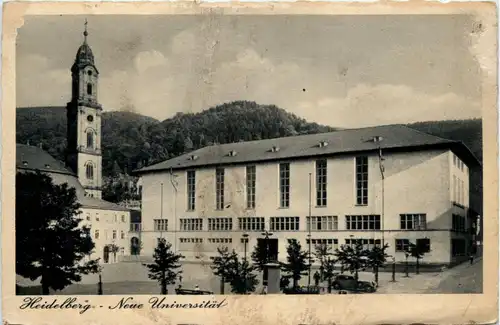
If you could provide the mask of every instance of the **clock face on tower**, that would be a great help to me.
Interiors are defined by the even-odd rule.
[[[93,121],[93,116],[92,115],[88,115],[87,118],[88,121],[91,122]]]

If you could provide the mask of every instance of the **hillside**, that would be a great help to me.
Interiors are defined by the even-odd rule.
[[[254,102],[234,102],[217,106],[196,114],[179,113],[175,116],[161,122],[138,114],[125,112],[103,112],[102,118],[103,152],[103,171],[105,176],[133,170],[142,166],[152,164],[210,144],[270,138],[331,131],[335,129],[333,128],[308,122],[273,105],[260,105]],[[17,109],[16,132],[16,142],[40,145],[52,155],[63,161],[66,144],[66,112],[64,107],[33,107]]]
[[[103,151],[103,162],[104,176],[115,176],[143,166],[155,163],[210,144],[253,140],[333,131],[335,128],[308,122],[273,105],[260,105],[253,102],[234,102],[217,106],[196,114],[179,113],[175,116],[161,122],[149,117],[127,112],[104,112],[102,116]],[[16,134],[18,143],[42,144],[43,148],[56,158],[64,161],[64,152],[66,145],[66,112],[64,107],[34,107],[17,109]],[[441,137],[464,142],[480,161],[482,160],[482,121],[478,120],[467,120],[419,122],[407,126]],[[471,170],[471,195],[476,207],[481,202],[482,184],[482,175],[480,170]],[[105,179],[105,198],[114,201],[119,201],[122,194],[128,192],[124,187],[119,191],[120,184],[110,184],[111,179]]]

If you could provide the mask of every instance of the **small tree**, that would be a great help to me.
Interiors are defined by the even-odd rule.
[[[108,245],[109,251],[109,252],[113,254],[113,261],[116,262],[116,254],[119,252],[120,248],[120,247],[114,244],[110,244]]]
[[[181,274],[182,270],[176,271],[182,266],[178,263],[183,256],[172,251],[171,248],[172,245],[163,238],[159,238],[157,246],[154,251],[153,260],[154,258],[154,263],[150,264],[142,264],[147,267],[149,271],[148,277],[159,282],[162,294],[167,294],[167,286],[170,284],[174,284],[179,274]]]
[[[26,173],[21,172],[16,174],[16,220],[16,274],[34,280],[41,278],[42,294],[49,295],[49,289],[60,290],[73,283],[81,281],[81,274],[98,273],[98,261],[89,259],[94,247],[89,228],[79,224],[83,220],[79,217],[81,205],[77,201],[76,191],[67,184],[55,185],[49,176],[38,171]]]
[[[326,279],[328,283],[328,292],[331,293],[331,285],[333,280],[335,268],[335,262],[336,262],[334,258],[332,258],[333,254],[331,251],[331,247],[325,244],[320,244],[315,247],[315,255],[318,259],[320,263],[321,277],[322,279]]]
[[[281,263],[281,268],[284,273],[289,275],[293,282],[293,289],[297,288],[298,282],[305,273],[303,272],[308,270],[309,267],[307,261],[308,257],[308,253],[302,250],[300,243],[295,239],[289,239],[287,249],[287,263]]]
[[[224,246],[225,247],[218,247],[217,250],[218,256],[213,257],[212,265],[210,266],[213,271],[214,275],[219,276],[221,281],[220,284],[220,294],[224,294],[224,284],[231,282],[231,276],[232,268],[231,263],[234,263],[234,258],[235,252],[230,253],[228,248]]]
[[[419,245],[418,241],[417,240],[417,244],[409,243],[408,254],[414,258],[416,259],[416,274],[419,274],[419,271],[420,261],[423,257],[427,251],[426,247],[422,246],[424,245]]]
[[[254,269],[249,263],[248,261],[243,259],[240,263],[237,254],[233,252],[232,257],[229,268],[229,282],[231,286],[231,292],[238,294],[246,294],[250,292],[254,292],[258,283],[256,274],[252,273]]]
[[[386,251],[389,246],[388,244],[384,244],[383,248],[377,245],[376,245],[371,249],[366,251],[367,262],[367,266],[372,268],[375,276],[375,281],[378,286],[379,276],[379,268],[383,266],[386,262],[389,255],[386,254]]]
[[[366,256],[366,252],[363,248],[361,241],[356,241],[354,247],[351,245],[342,245],[341,248],[335,251],[335,255],[338,261],[353,274],[353,272],[357,284],[359,278],[358,274],[360,270],[365,268],[367,259]]]
[[[260,271],[264,271],[264,265],[268,263],[268,259],[266,247],[265,245],[258,243],[264,243],[264,241],[258,241],[256,245],[255,244],[254,249],[251,254],[251,258],[256,269]]]

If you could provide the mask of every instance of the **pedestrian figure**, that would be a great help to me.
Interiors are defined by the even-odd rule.
[[[316,288],[318,286],[319,286],[320,277],[321,277],[318,271],[317,270],[313,276],[315,283]]]
[[[196,285],[194,290],[196,291],[200,291],[200,289],[198,285]]]
[[[473,263],[474,257],[471,253],[469,257],[470,262],[471,266]]]

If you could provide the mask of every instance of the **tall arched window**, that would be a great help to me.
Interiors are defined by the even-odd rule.
[[[86,166],[86,175],[87,179],[93,179],[94,173],[94,169],[92,164],[90,163],[89,162]]]
[[[91,149],[92,148],[94,147],[94,136],[93,131],[89,130],[87,132],[87,148]]]
[[[89,83],[87,85],[87,93],[88,95],[92,95],[92,85],[93,84]]]

